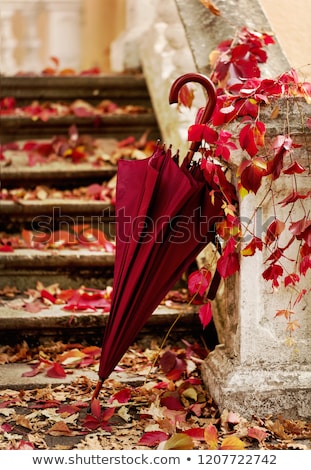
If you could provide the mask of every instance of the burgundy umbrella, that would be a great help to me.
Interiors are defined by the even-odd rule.
[[[99,370],[99,380],[92,398],[97,398],[103,382],[112,372],[152,313],[205,246],[210,242],[215,240],[215,223],[222,219],[222,201],[216,198],[212,201],[210,194],[211,189],[204,178],[199,164],[191,164],[192,155],[199,149],[200,142],[193,142],[180,167],[170,150],[159,144],[151,157],[138,161],[120,160],[118,164],[116,196],[116,254],[111,308],[103,339]],[[207,122],[213,113],[216,101],[216,91],[211,81],[202,74],[190,73],[178,78],[172,85],[169,99],[170,103],[177,103],[179,91],[183,85],[190,81],[198,82],[204,86],[208,95],[208,101],[199,123]]]

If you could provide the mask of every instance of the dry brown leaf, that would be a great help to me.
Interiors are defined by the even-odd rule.
[[[221,11],[209,0],[200,0],[200,1],[213,15],[217,16],[221,16]]]
[[[22,415],[16,415],[14,419],[15,419],[16,424],[20,425],[21,426],[30,430],[32,430],[32,426],[27,417],[26,417]]]
[[[74,434],[73,433],[69,428],[65,422],[61,421],[60,421],[56,423],[47,431],[47,434],[55,436],[71,436]]]

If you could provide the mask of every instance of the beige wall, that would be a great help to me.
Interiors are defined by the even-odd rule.
[[[110,52],[109,50],[110,44],[125,28],[125,14],[126,0],[83,0],[83,16],[82,33],[81,56],[81,66],[83,70],[94,66],[99,66],[102,71],[109,71]]]
[[[311,79],[311,0],[259,0],[270,22],[273,31],[276,35],[290,63],[298,72],[301,77],[310,81]]]

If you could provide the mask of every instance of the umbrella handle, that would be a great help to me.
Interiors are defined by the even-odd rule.
[[[212,115],[216,104],[217,98],[216,88],[213,83],[209,78],[202,74],[196,73],[187,73],[177,78],[173,83],[170,90],[169,97],[169,104],[178,103],[179,92],[184,85],[189,82],[195,82],[201,84],[205,89],[208,97],[208,101],[202,114],[199,121],[199,124],[204,124],[208,122]],[[199,148],[201,142],[192,142],[183,164],[187,166],[189,165],[194,154]]]

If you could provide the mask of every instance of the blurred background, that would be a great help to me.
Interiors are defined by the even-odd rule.
[[[0,0],[0,31],[1,73],[8,75],[20,72],[37,72],[51,65],[50,57],[57,57],[61,68],[72,68],[78,71],[98,67],[102,73],[119,72],[124,68],[120,56],[120,42],[130,30],[133,37],[138,30],[137,37],[143,38],[143,32],[152,22],[157,11],[166,8],[167,0]],[[258,0],[261,4],[276,35],[291,65],[299,70],[303,77],[310,79],[311,7],[311,0]]]

